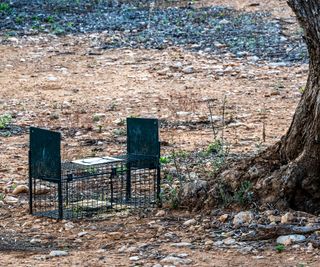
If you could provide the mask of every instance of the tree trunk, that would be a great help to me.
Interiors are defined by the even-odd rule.
[[[309,75],[304,92],[295,113],[290,128],[284,137],[276,144],[260,155],[242,164],[237,163],[231,170],[222,172],[218,178],[210,193],[208,203],[217,202],[221,191],[221,183],[228,186],[225,188],[231,195],[238,191],[243,181],[251,181],[256,198],[257,204],[261,205],[276,206],[280,208],[291,208],[314,213],[320,213],[320,92],[320,85],[319,81],[320,77],[320,0],[288,0],[289,5],[295,13],[300,24],[304,31],[304,35],[308,50],[310,59],[309,66]]]

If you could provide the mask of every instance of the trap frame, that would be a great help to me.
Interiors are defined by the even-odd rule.
[[[30,213],[37,216],[43,216],[58,219],[77,219],[90,216],[110,210],[116,210],[151,207],[160,204],[160,166],[159,161],[160,155],[159,128],[157,119],[127,118],[127,154],[119,156],[81,159],[70,162],[61,162],[61,134],[56,132],[30,126],[29,171],[29,186],[30,190],[29,201]]]

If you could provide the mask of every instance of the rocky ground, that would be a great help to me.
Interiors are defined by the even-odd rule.
[[[26,188],[16,191],[27,182],[28,126],[33,125],[61,131],[63,135],[62,159],[69,160],[90,155],[120,155],[125,149],[125,132],[124,119],[129,116],[158,117],[161,121],[162,155],[169,158],[173,151],[181,153],[180,163],[186,180],[207,180],[215,170],[218,161],[212,127],[217,134],[216,140],[223,140],[228,157],[232,159],[253,155],[279,139],[289,126],[294,109],[302,94],[308,71],[307,56],[295,19],[283,0],[264,3],[249,1],[198,1],[190,6],[183,1],[178,4],[184,8],[162,8],[174,5],[163,2],[153,5],[146,1],[139,5],[131,5],[114,1],[102,1],[97,6],[85,1],[67,6],[48,1],[12,1],[8,6],[0,4],[0,80],[1,84],[0,113],[0,266],[71,266],[185,266],[318,266],[319,217],[295,211],[261,210],[251,202],[245,212],[224,208],[202,212],[174,211],[167,206],[163,209],[106,214],[101,218],[72,222],[31,217],[27,212]],[[176,173],[171,163],[165,165],[163,175]]]

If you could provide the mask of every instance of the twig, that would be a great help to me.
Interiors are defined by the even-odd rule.
[[[217,136],[217,130],[215,128],[213,121],[213,115],[212,111],[211,107],[212,109],[211,105],[212,101],[209,99],[207,102],[208,110],[209,108],[210,117],[210,121],[214,137],[214,140],[216,140]]]

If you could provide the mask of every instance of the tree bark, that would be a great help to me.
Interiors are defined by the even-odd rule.
[[[221,173],[212,188],[207,203],[217,203],[221,189],[221,183],[225,186],[224,188],[231,197],[239,189],[244,180],[252,182],[256,203],[259,205],[270,205],[282,208],[290,208],[315,213],[320,213],[320,92],[320,1],[318,0],[288,0],[287,2],[296,15],[299,23],[304,31],[304,36],[307,46],[309,54],[309,74],[306,86],[303,94],[295,112],[291,125],[286,133],[279,142],[258,156],[247,161],[242,164],[236,163],[234,167]]]

